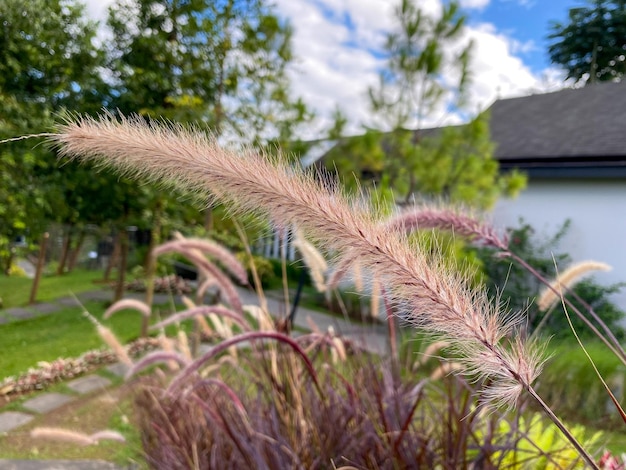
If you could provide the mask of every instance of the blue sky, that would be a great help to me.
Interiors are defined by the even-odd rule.
[[[529,65],[534,72],[538,72],[550,66],[547,48],[549,43],[546,37],[549,33],[549,26],[551,21],[566,22],[569,9],[573,7],[584,6],[586,2],[579,0],[491,0],[486,7],[479,9],[465,9],[470,16],[470,25],[487,22],[495,25],[500,31],[511,36],[523,44],[527,44],[533,47],[528,52],[521,55],[525,63]]]
[[[349,119],[348,132],[361,133],[362,125],[374,125],[367,98],[367,89],[377,84],[379,71],[383,65],[380,52],[386,33],[393,28],[393,8],[401,0],[272,0],[278,15],[289,20],[294,29],[293,48],[297,58],[290,69],[293,93],[302,98],[317,115],[315,124],[307,128],[303,138],[314,138],[324,134],[331,124],[331,116],[338,106]],[[468,106],[463,113],[451,111],[450,103],[444,102],[422,122],[425,127],[457,123],[490,106],[495,99],[554,91],[564,87],[562,71],[550,64],[547,54],[547,37],[551,20],[566,21],[569,8],[584,5],[587,0],[458,0],[469,19],[463,35],[463,41],[473,39],[475,46],[472,66],[473,76]],[[93,18],[103,20],[107,7],[113,0],[86,0],[89,13]],[[415,0],[426,13],[437,15],[445,0]]]

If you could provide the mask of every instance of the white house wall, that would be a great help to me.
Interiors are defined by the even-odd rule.
[[[523,217],[535,230],[535,235],[543,240],[553,236],[566,219],[571,219],[570,228],[557,249],[560,252],[568,252],[574,262],[589,260],[600,261],[610,264],[614,269],[609,272],[599,272],[593,276],[600,284],[609,284],[626,281],[626,181],[596,180],[558,180],[538,179],[529,182],[527,189],[514,200],[503,199],[497,203],[493,213],[493,222],[498,227],[519,227],[519,218]],[[612,299],[626,312],[626,287]]]

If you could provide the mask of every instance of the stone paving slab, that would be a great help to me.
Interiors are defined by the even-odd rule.
[[[95,291],[91,291],[85,292],[78,294],[79,299],[83,300],[83,301],[87,300],[102,301],[111,301],[113,297],[113,292],[105,290],[97,290]]]
[[[78,393],[83,394],[91,392],[96,390],[100,390],[110,385],[111,385],[111,381],[107,378],[96,375],[90,375],[83,377],[79,378],[67,383],[67,386]]]
[[[106,369],[115,375],[121,377],[125,377],[125,376],[129,369],[128,365],[119,362],[108,366],[107,367]]]
[[[68,307],[77,307],[81,304],[78,303],[76,298],[74,297],[68,296],[70,297],[63,297],[55,300],[56,303]]]
[[[58,304],[54,303],[42,303],[40,304],[35,304],[29,307],[31,309],[37,312],[37,313],[46,314],[52,313],[58,311],[62,309],[62,306]]]
[[[84,460],[52,460],[48,461],[42,460],[14,460],[0,459],[0,469],[5,470],[120,470],[123,468],[109,462],[99,461],[94,460],[90,461]]]
[[[73,400],[73,397],[68,395],[57,393],[44,393],[24,402],[22,406],[28,410],[40,413],[45,413],[60,407],[65,404]]]
[[[27,423],[34,418],[33,415],[21,412],[9,411],[0,413],[0,433],[7,432],[12,430]],[[4,468],[0,462],[0,469],[4,469]]]
[[[14,308],[7,309],[3,311],[4,315],[9,315],[9,316],[14,318],[15,319],[26,319],[34,317],[34,313],[28,309],[16,307]]]

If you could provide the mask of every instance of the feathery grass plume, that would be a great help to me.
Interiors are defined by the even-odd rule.
[[[192,360],[192,355],[187,334],[184,330],[179,329],[177,333],[178,344],[178,348],[182,355],[188,360]]]
[[[434,381],[439,380],[448,375],[454,372],[459,371],[463,369],[463,365],[459,363],[455,362],[444,362],[438,367],[430,373],[429,379]]]
[[[177,252],[181,254],[198,267],[206,278],[214,278],[220,287],[220,291],[223,293],[225,298],[233,309],[241,313],[242,309],[241,300],[233,283],[217,266],[206,258],[203,253],[198,250],[182,245],[178,247]]]
[[[209,337],[213,334],[213,330],[211,329],[206,320],[202,315],[197,315],[193,317],[202,333]],[[196,309],[196,306],[192,300],[185,296],[182,296],[181,300],[188,310]]]
[[[391,230],[405,231],[409,233],[416,230],[429,229],[434,228],[453,232],[466,238],[470,241],[474,241],[503,250],[508,250],[508,240],[506,236],[502,236],[492,227],[482,221],[456,209],[447,207],[442,208],[423,206],[419,206],[402,212],[386,221],[386,226]]]
[[[582,277],[595,271],[609,271],[613,268],[605,263],[593,261],[583,261],[572,265],[562,272],[547,286],[542,291],[537,301],[538,308],[542,311],[546,311],[557,302],[562,294],[562,290],[569,289],[575,285]]]
[[[206,240],[193,238],[182,238],[165,243],[155,248],[154,251],[155,256],[159,256],[165,253],[174,252],[178,252],[180,248],[187,249],[192,249],[207,254],[220,262],[223,267],[237,278],[240,283],[246,285],[248,281],[246,270],[236,257],[228,250],[222,246],[210,240]]]
[[[415,370],[421,366],[425,364],[431,359],[436,356],[434,355],[443,349],[450,347],[450,342],[441,340],[440,341],[436,341],[428,345],[425,350],[421,353],[419,353],[420,357],[415,361],[411,370]]]
[[[166,336],[164,329],[161,330],[157,338],[160,346],[164,352],[172,354],[176,353],[172,340]],[[179,364],[174,360],[167,361],[168,367],[171,371],[175,371],[180,370]]]
[[[126,441],[124,437],[118,432],[110,430],[105,430],[89,435],[85,433],[70,430],[61,428],[51,427],[37,427],[32,430],[30,434],[33,438],[39,438],[67,442],[79,445],[85,446],[97,444],[101,440],[114,440],[122,442]]]
[[[132,367],[133,363],[126,349],[110,329],[101,324],[95,317],[85,310],[82,314],[87,317],[95,326],[98,334],[101,338],[111,349],[115,354],[120,362]]]
[[[160,363],[166,363],[175,362],[179,364],[183,367],[186,367],[190,362],[180,353],[173,351],[166,351],[158,350],[160,351],[155,351],[148,354],[136,362],[127,372],[124,379],[128,379],[145,369],[153,365]]]
[[[328,278],[326,283],[329,290],[337,288],[340,282],[349,271],[353,264],[355,260],[355,256],[348,250],[340,259],[335,262],[333,269]]]
[[[136,310],[141,313],[143,317],[150,318],[151,314],[151,308],[144,302],[138,300],[132,299],[123,299],[116,302],[109,307],[105,312],[103,316],[104,319],[109,319],[113,314],[125,309],[132,309]]]
[[[308,268],[315,287],[318,292],[325,292],[327,288],[325,281],[325,274],[328,268],[328,264],[321,253],[317,249],[314,245],[308,242],[300,231],[296,231],[293,244],[299,251],[302,256],[304,262]]]
[[[433,332],[448,336],[465,356],[466,372],[473,375],[489,376],[492,380],[490,397],[512,405],[523,388],[529,389],[542,367],[534,345],[517,343],[512,350],[499,343],[511,331],[514,322],[503,318],[483,292],[473,292],[462,279],[428,260],[398,231],[384,225],[365,207],[350,203],[340,192],[308,174],[294,168],[278,157],[273,159],[248,149],[238,154],[221,149],[214,139],[200,133],[194,133],[180,126],[149,123],[138,117],[116,119],[108,114],[97,120],[86,117],[66,122],[51,139],[57,145],[62,156],[76,158],[118,168],[126,174],[171,184],[175,182],[184,188],[208,194],[241,210],[262,211],[286,226],[294,224],[325,243],[328,248],[343,252],[350,251],[380,279],[394,299],[409,307],[411,320]]]
[[[198,316],[209,316],[217,329],[224,327],[219,321],[213,321],[219,316],[231,319],[245,330],[250,331],[251,327],[240,314],[222,305],[212,305],[210,306],[198,306],[176,313],[152,326],[151,329],[158,329],[191,318],[195,318]],[[219,323],[219,328],[218,327],[217,323]]]
[[[243,307],[245,311],[253,317],[258,322],[258,326],[256,329],[260,331],[276,331],[275,324],[270,314],[265,310],[259,306],[251,304],[248,304]]]
[[[370,313],[372,318],[378,318],[380,307],[381,286],[378,276],[374,275],[372,279],[371,284],[371,292]]]
[[[199,286],[196,292],[196,300],[198,303],[202,303],[205,295],[208,290],[212,287],[217,287],[220,292],[221,288],[218,281],[212,277],[207,277]]]

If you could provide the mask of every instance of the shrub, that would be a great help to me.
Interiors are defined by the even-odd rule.
[[[496,297],[512,311],[526,311],[531,331],[541,323],[545,314],[539,310],[534,302],[545,285],[524,267],[508,259],[497,256],[497,251],[490,247],[484,247],[476,250],[483,261],[486,286],[492,297]],[[557,276],[557,265],[561,271],[572,261],[568,254],[558,252],[558,245],[569,229],[569,221],[565,222],[555,234],[543,241],[535,238],[535,230],[529,225],[520,220],[520,227],[508,229],[510,251],[514,253],[524,260],[546,279],[551,280]],[[609,286],[602,286],[589,279],[575,285],[573,291],[586,302],[593,307],[595,312],[618,337],[623,337],[624,333],[622,323],[626,314],[611,302],[609,296],[622,288],[625,284],[617,284]],[[558,306],[542,326],[542,333],[558,337],[571,336],[571,331],[567,319]],[[572,322],[578,333],[584,337],[589,337],[593,334],[577,316],[572,315]],[[586,310],[585,306],[575,299],[570,300],[582,311]]]

